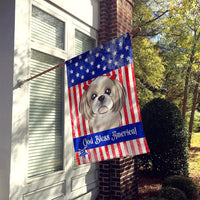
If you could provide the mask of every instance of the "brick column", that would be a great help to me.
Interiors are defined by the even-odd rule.
[[[134,199],[135,196],[137,196],[138,190],[137,178],[136,165],[135,161],[133,157],[128,157],[124,158],[116,159],[100,162],[99,182],[99,195],[98,200],[128,200],[129,198]],[[132,20],[133,0],[100,0],[100,17],[99,40],[99,44],[101,44],[120,36],[128,32],[132,32]]]
[[[133,4],[133,0],[100,0],[100,18],[99,39],[99,44],[104,43],[117,37],[128,32],[132,32],[132,16]]]

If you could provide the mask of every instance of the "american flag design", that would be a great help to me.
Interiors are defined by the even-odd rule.
[[[68,89],[70,113],[74,146],[76,158],[79,165],[88,163],[97,162],[105,160],[148,153],[149,151],[148,145],[143,131],[140,112],[136,89],[134,70],[131,41],[130,36],[128,33],[97,47],[78,56],[66,61],[68,85]],[[109,78],[111,82],[115,79],[120,82],[126,94],[126,99],[121,110],[119,115],[121,118],[119,126],[109,128],[106,130],[96,129],[92,129],[90,121],[81,113],[80,109],[81,99],[85,92],[90,88],[92,84],[96,82],[98,83],[99,77],[104,77],[103,79]],[[109,95],[113,93],[107,89],[105,93]],[[108,118],[108,123],[112,117]],[[98,124],[98,119],[94,124]],[[92,99],[96,97],[91,95]],[[101,130],[99,131],[91,131],[93,130]]]

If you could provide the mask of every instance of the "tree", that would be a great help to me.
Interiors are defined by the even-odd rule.
[[[184,90],[182,105],[182,115],[184,119],[187,111],[188,95],[189,91],[193,92],[193,99],[191,116],[190,120],[189,129],[190,134],[192,134],[192,129],[194,117],[194,114],[197,102],[198,89],[199,85],[196,84],[195,89],[189,87],[193,85],[192,83],[195,79],[192,80],[192,78],[196,77],[199,70],[199,66],[196,61],[200,59],[200,51],[199,53],[200,45],[200,7],[198,1],[194,0],[172,0],[170,5],[170,9],[169,16],[165,19],[166,24],[169,28],[167,30],[165,34],[166,41],[172,40],[176,46],[180,57],[184,58],[178,63],[186,68]],[[189,142],[190,144],[190,139]]]
[[[198,101],[198,97],[199,99],[198,94],[198,89],[200,82],[200,74],[199,72],[198,76],[194,91],[193,101],[191,113],[189,125],[189,142],[188,140],[189,144],[189,148],[191,143],[191,138],[193,130],[193,126],[194,118],[195,111]]]
[[[139,101],[141,107],[149,100],[155,97],[155,96],[159,97],[163,96],[163,92],[162,88],[164,77],[164,70],[165,72],[164,64],[160,55],[160,51],[156,46],[156,42],[148,38],[158,34],[159,30],[158,26],[157,21],[159,17],[155,18],[152,11],[147,3],[148,1],[142,0],[137,2],[136,0],[133,13],[133,19],[134,29],[138,27],[142,27],[141,32],[133,37],[133,53],[135,70],[136,82],[138,94]]]

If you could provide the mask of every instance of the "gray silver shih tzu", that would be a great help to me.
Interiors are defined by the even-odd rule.
[[[112,75],[111,77],[106,76],[102,76],[98,77],[88,85],[84,88],[85,90],[80,100],[79,109],[81,113],[85,118],[85,119],[89,120],[89,126],[90,130],[94,133],[114,128],[120,126],[122,118],[121,114],[121,110],[125,103],[126,96],[126,92],[124,87],[121,82],[116,79],[116,75]]]

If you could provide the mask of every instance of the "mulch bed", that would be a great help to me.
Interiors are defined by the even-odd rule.
[[[144,200],[148,197],[151,197],[156,196],[157,192],[161,189],[162,185],[162,180],[159,178],[150,177],[141,173],[140,171],[138,174],[138,194],[139,192],[138,199],[136,200]]]

